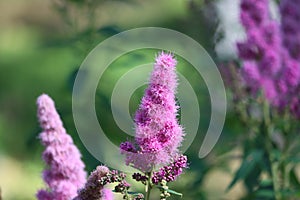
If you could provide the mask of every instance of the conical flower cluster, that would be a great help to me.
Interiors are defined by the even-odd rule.
[[[162,52],[157,56],[153,71],[150,78],[150,82],[147,89],[146,89],[139,108],[135,116],[135,142],[125,142],[120,145],[121,153],[126,154],[126,164],[146,172],[156,167],[170,163],[177,156],[179,147],[183,139],[183,132],[182,127],[178,124],[177,117],[178,106],[176,105],[175,94],[177,85],[176,64],[177,63],[172,54]]]
[[[247,37],[246,40],[237,44],[239,56],[243,59],[243,63],[242,74],[248,87],[255,95],[259,89],[261,90],[267,99],[273,104],[278,104],[276,84],[277,73],[281,70],[281,47],[280,28],[278,23],[270,17],[269,6],[268,0],[241,0],[241,11],[240,18],[246,32]]]
[[[37,198],[40,200],[69,200],[75,197],[79,188],[83,187],[86,180],[86,173],[84,170],[85,165],[81,160],[81,154],[73,142],[72,138],[67,134],[62,122],[55,108],[53,100],[47,95],[43,94],[37,99],[38,117],[40,125],[43,130],[38,137],[45,148],[43,155],[43,159],[47,165],[47,167],[43,172],[43,178],[48,188],[37,191]]]
[[[300,91],[300,29],[298,23],[300,19],[300,10],[298,7],[300,0],[284,0],[280,1],[281,24],[271,18],[269,10],[269,0],[241,0],[241,11],[240,18],[246,32],[247,37],[245,41],[237,43],[239,57],[243,60],[242,75],[247,86],[254,95],[261,91],[269,102],[282,110],[288,108],[296,117],[300,118],[300,101],[298,95]]]
[[[300,11],[299,7],[300,1],[298,0],[281,0],[280,3],[281,23],[282,37],[285,53],[283,58],[285,67],[283,72],[281,75],[281,93],[285,98],[282,99],[282,104],[288,104],[291,112],[297,117],[300,118],[300,100],[299,96],[300,86],[300,28],[299,24],[300,16]]]

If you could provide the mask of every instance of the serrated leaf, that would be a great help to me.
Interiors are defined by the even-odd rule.
[[[228,191],[229,190],[240,180],[245,179],[260,161],[262,160],[263,156],[263,152],[259,150],[255,150],[251,152],[250,152],[247,157],[245,157],[240,167],[236,173],[233,179],[229,185],[226,190]]]

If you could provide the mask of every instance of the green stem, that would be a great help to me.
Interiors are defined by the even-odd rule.
[[[284,168],[284,188],[290,188],[290,177],[289,175],[292,169],[292,165],[291,164],[287,164]]]
[[[270,174],[272,179],[274,192],[276,200],[280,200],[282,199],[280,191],[280,187],[279,182],[280,182],[279,177],[279,172],[278,174],[279,168],[279,163],[276,159],[274,154],[272,140],[271,122],[270,115],[270,108],[268,102],[264,101],[263,109],[263,113],[266,137],[264,137],[265,139],[266,149],[268,157],[270,164],[271,172]]]
[[[150,195],[152,187],[151,182],[152,175],[152,171],[148,173],[147,172],[148,180],[146,186],[146,196],[145,200],[150,200]]]
[[[126,191],[124,195],[125,200],[130,200],[130,198],[127,191]]]
[[[150,196],[151,188],[149,184],[147,184],[147,191],[146,196],[146,200],[150,200]]]
[[[278,168],[279,170],[278,162],[275,162],[271,160],[270,162],[271,162],[272,177],[274,190],[275,195],[275,199],[277,200],[281,200],[282,199],[280,191],[280,187],[279,182],[280,182],[278,174]]]

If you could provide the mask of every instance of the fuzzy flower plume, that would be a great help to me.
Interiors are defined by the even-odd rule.
[[[183,132],[182,128],[178,123],[176,118],[178,109],[178,106],[176,106],[175,95],[177,84],[176,66],[177,62],[174,58],[172,54],[162,52],[157,56],[153,71],[150,78],[150,82],[141,101],[140,107],[139,108],[135,115],[135,142],[125,142],[120,145],[121,153],[126,155],[126,164],[134,167],[144,172],[147,172],[155,167],[168,164],[177,156],[179,147],[183,139]]]
[[[296,117],[300,118],[299,109],[300,106],[299,101],[294,100],[299,99],[300,83],[300,28],[299,24],[300,16],[300,11],[299,7],[300,1],[298,0],[280,0],[281,24],[282,38],[284,47],[285,47],[283,55],[283,62],[284,68],[280,76],[282,84],[281,83],[281,88],[283,88],[282,92],[285,98],[281,100],[283,105],[288,105],[291,111]]]
[[[48,95],[44,94],[37,99],[38,117],[40,125],[43,130],[38,137],[45,148],[43,155],[43,159],[48,166],[43,172],[43,178],[47,186],[47,189],[38,190],[37,197],[40,200],[69,200],[77,195],[77,190],[83,186],[86,180],[86,173],[84,170],[84,164],[81,160],[81,154],[74,144],[72,138],[67,134],[62,122],[55,108],[55,105],[52,99]]]
[[[268,0],[241,0],[241,13],[240,18],[246,32],[246,40],[237,44],[238,51],[240,58],[244,60],[242,71],[246,85],[249,87],[254,94],[259,90],[262,90],[266,98],[273,104],[277,104],[276,95],[276,80],[278,72],[281,70],[281,41],[279,24],[270,18]]]

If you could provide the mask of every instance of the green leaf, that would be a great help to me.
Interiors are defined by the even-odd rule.
[[[260,187],[268,187],[273,186],[273,183],[271,179],[264,179],[266,180],[262,180],[260,183]]]
[[[271,190],[263,189],[265,190],[258,190],[256,193],[256,197],[264,198],[264,199],[268,198],[269,199],[273,199],[274,197],[274,192]]]
[[[260,150],[255,150],[251,152],[244,158],[244,159],[240,167],[236,173],[233,179],[229,185],[226,190],[228,191],[229,190],[240,180],[244,179],[254,170],[257,165],[263,158],[263,152]]]
[[[142,193],[139,192],[127,191],[128,194],[136,196]]]
[[[288,159],[287,158],[287,162],[295,163],[296,164],[300,163],[300,157],[292,157]]]
[[[157,188],[167,191],[168,193],[182,197],[183,195],[183,194],[170,189],[164,189],[164,188],[160,186],[156,186]]]
[[[284,189],[280,191],[280,192],[283,198],[284,196],[285,198],[286,199],[293,199],[296,197],[299,197],[299,191],[290,189]],[[294,198],[292,198],[293,196]],[[298,199],[300,198],[296,198]]]
[[[246,186],[248,191],[251,192],[254,190],[255,186],[257,186],[259,183],[259,178],[261,174],[262,171],[260,167],[257,167],[257,164],[254,168],[253,166],[253,170],[251,170],[247,176],[246,176],[244,180],[245,186]]]
[[[136,196],[142,193],[139,192],[127,191],[127,193],[131,195]],[[116,193],[118,193],[114,190],[111,191]]]
[[[167,189],[166,191],[171,194],[172,194],[182,197],[183,195],[183,194],[170,189]]]
[[[110,36],[120,33],[121,31],[119,27],[114,25],[107,25],[109,26],[104,26],[98,29],[98,31],[100,34],[104,34],[105,35]]]

